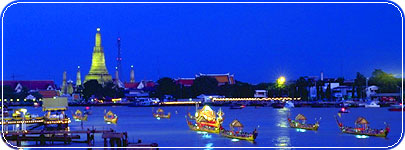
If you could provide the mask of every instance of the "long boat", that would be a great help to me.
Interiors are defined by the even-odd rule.
[[[344,126],[342,122],[340,122],[338,118],[335,116],[338,126],[342,133],[352,134],[359,135],[375,136],[380,137],[386,137],[388,134],[390,130],[390,128],[388,124],[387,123],[385,129],[372,129],[368,127],[368,122],[365,118],[361,117],[358,118],[355,123],[357,127],[352,127]]]
[[[306,117],[301,114],[298,114],[295,118],[295,120],[293,120],[289,118],[288,119],[289,124],[291,128],[296,128],[301,129],[312,130],[317,131],[318,127],[319,129],[319,124],[318,120],[315,124],[308,124],[302,123],[306,121]]]
[[[220,130],[220,135],[228,138],[244,140],[250,141],[254,141],[258,135],[258,133],[256,129],[251,133],[245,132],[243,132],[243,125],[237,120],[233,120],[230,125],[231,130]]]
[[[221,127],[209,126],[205,125],[201,125],[199,126],[198,124],[194,124],[186,118],[186,121],[189,128],[194,131],[200,131],[212,133],[217,133],[217,134],[222,130]]]
[[[225,130],[221,130],[220,133],[220,135],[228,138],[244,140],[250,141],[254,141],[256,138],[258,134],[258,133],[256,130],[252,132],[254,133],[241,132],[237,133],[232,131]]]

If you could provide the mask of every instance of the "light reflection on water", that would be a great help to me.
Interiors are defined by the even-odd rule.
[[[281,131],[277,132],[277,136],[274,140],[273,138],[274,144],[275,146],[280,147],[287,147],[291,146],[289,134],[288,130],[279,130]],[[279,120],[277,126],[284,128],[288,128],[287,125],[287,114],[289,113],[289,109],[284,108],[282,109],[278,109],[277,111],[276,120]]]
[[[282,136],[278,137],[275,141],[275,146],[280,147],[287,147],[291,146],[290,142],[290,138],[287,136]]]
[[[203,150],[211,150],[214,149],[210,147],[213,147],[213,143],[209,143],[204,146],[207,147]]]

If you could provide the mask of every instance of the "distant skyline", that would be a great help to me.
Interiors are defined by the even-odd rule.
[[[401,20],[400,13],[394,6],[386,4],[18,4],[9,8],[5,14],[4,21],[4,80],[12,80],[13,74],[16,80],[53,80],[60,86],[63,72],[67,70],[67,78],[76,81],[77,66],[80,66],[82,79],[89,72],[95,37],[96,28],[100,27],[107,68],[110,74],[114,77],[117,53],[117,37],[121,38],[122,71],[121,80],[129,82],[130,66],[134,65],[136,82],[144,79],[157,81],[158,77],[189,78],[199,73],[208,73],[217,74],[228,73],[235,74],[235,80],[256,84],[262,82],[275,82],[279,76],[284,76],[289,80],[294,80],[302,76],[318,76],[322,70],[325,77],[344,77],[348,79],[354,79],[357,71],[369,77],[374,69],[380,69],[391,74],[401,74]]]

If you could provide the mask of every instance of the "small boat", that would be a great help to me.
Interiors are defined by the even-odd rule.
[[[108,111],[104,116],[104,121],[108,123],[111,123],[116,124],[118,119],[118,116],[110,111]]]
[[[75,110],[77,111],[73,114],[72,115],[75,121],[87,121],[88,114],[87,116],[87,114],[83,114],[80,110]]]
[[[233,104],[230,105],[230,109],[242,109],[246,107],[245,105],[233,103]]]
[[[305,123],[307,119],[306,118],[304,115],[300,114],[298,114],[295,118],[295,120],[293,120],[289,118],[288,119],[289,124],[291,128],[297,128],[301,129],[312,130],[316,131],[319,127],[319,123],[318,121],[314,124],[307,124]]]
[[[342,122],[340,122],[336,116],[335,116],[338,126],[342,133],[352,134],[359,135],[375,136],[380,137],[386,137],[388,134],[390,130],[390,128],[388,124],[387,123],[385,129],[373,129],[369,128],[369,122],[363,117],[358,117],[355,122],[355,127],[348,127],[343,125]]]
[[[349,113],[350,111],[349,112],[348,108],[343,107],[337,112],[342,113]]]
[[[285,104],[286,103],[274,103],[270,105],[274,108],[284,108]]]
[[[228,138],[244,140],[250,141],[254,141],[258,135],[258,133],[256,129],[251,133],[245,132],[243,132],[243,125],[237,120],[233,120],[230,125],[231,130],[222,130],[220,131],[220,135]]]
[[[378,105],[376,101],[372,101],[364,106],[366,107],[364,108],[377,108],[381,106],[379,105]]]
[[[153,113],[153,116],[156,118],[170,118],[171,114],[170,111],[166,116],[164,113],[163,109],[159,108],[156,112],[157,113]]]
[[[289,101],[287,101],[284,106],[284,107],[289,108],[294,108],[295,106],[293,102]]]
[[[401,102],[400,104],[396,105],[392,105],[391,108],[387,109],[390,111],[404,111],[405,110]]]

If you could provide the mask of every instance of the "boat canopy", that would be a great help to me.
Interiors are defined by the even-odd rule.
[[[357,124],[369,124],[369,122],[363,117],[358,117],[355,122]]]
[[[243,124],[242,124],[236,119],[232,121],[230,125],[232,127],[243,127]]]
[[[67,110],[68,106],[67,97],[56,97],[52,98],[45,98],[42,100],[43,104],[42,105],[43,111],[56,111],[60,110],[63,111]]]
[[[156,111],[159,113],[163,113],[164,111],[164,110],[160,108]]]
[[[205,119],[203,120],[211,121],[215,121],[216,117],[216,115],[214,111],[207,105],[206,105],[200,110],[199,111],[198,116],[197,118],[203,117]],[[202,119],[197,119],[199,120],[200,120]]]
[[[112,111],[108,111],[105,116],[108,118],[112,119],[113,118],[116,116]]]
[[[75,115],[79,115],[78,116],[82,115],[82,112],[80,110],[76,110]]]
[[[307,119],[304,115],[300,114],[298,114],[295,118],[295,120],[307,120]]]

